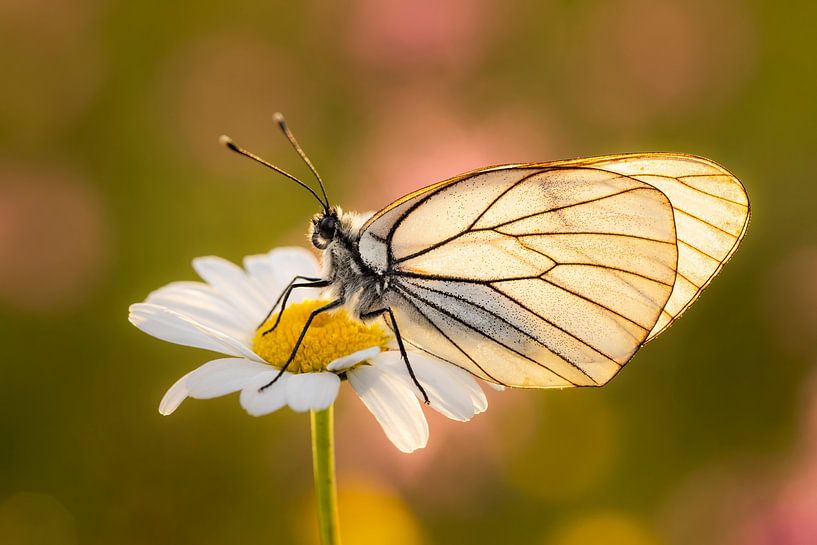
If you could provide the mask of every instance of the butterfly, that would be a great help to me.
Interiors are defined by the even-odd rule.
[[[676,153],[636,153],[561,161],[493,166],[469,172],[409,193],[367,219],[329,204],[323,181],[279,113],[275,115],[276,123],[319,182],[320,194],[297,178],[222,137],[228,148],[275,170],[307,189],[323,208],[312,219],[309,233],[313,246],[323,254],[324,277],[294,277],[271,310],[285,309],[290,292],[303,287],[325,288],[332,301],[312,312],[280,374],[290,365],[315,315],[342,307],[363,321],[384,317],[396,339],[409,373],[414,378],[405,344],[461,367],[481,379],[503,386],[527,388],[602,386],[612,379],[642,346],[662,333],[689,308],[736,250],[746,231],[751,214],[746,190],[736,177],[709,159]],[[426,392],[415,378],[416,386],[428,403]]]

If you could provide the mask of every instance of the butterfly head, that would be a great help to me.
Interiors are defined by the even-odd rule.
[[[335,238],[339,225],[339,219],[337,209],[331,208],[324,212],[320,213],[313,217],[310,230],[310,237],[313,245],[320,250],[325,250]]]

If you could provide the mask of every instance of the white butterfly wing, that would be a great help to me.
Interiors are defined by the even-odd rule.
[[[708,160],[678,154],[644,154],[604,157],[563,162],[495,167],[462,175],[408,195],[374,216],[363,228],[359,251],[368,265],[391,279],[385,297],[396,313],[402,335],[418,347],[458,365],[487,380],[511,386],[552,387],[605,384],[642,344],[661,332],[690,305],[735,250],[746,229],[750,212],[744,188],[732,175]]]
[[[473,172],[411,194],[376,215],[364,227],[360,243],[361,254],[368,265],[390,278],[390,288],[385,295],[395,312],[403,336],[422,349],[458,365],[487,380],[512,386],[547,387],[605,384],[653,333],[674,289],[680,254],[676,241],[675,212],[666,194],[645,181],[616,170],[625,162],[655,157],[674,165],[674,159],[689,161],[689,157],[656,154],[648,156],[627,156],[560,163],[499,167]]]
[[[674,154],[646,154],[608,157],[572,162],[603,169],[629,176],[652,185],[663,192],[670,200],[674,211],[679,252],[677,276],[672,294],[661,316],[648,337],[648,342],[662,332],[691,305],[736,250],[746,231],[750,217],[750,207],[745,189],[737,178],[718,165],[704,158]]]

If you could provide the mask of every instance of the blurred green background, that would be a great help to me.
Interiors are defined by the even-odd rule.
[[[156,409],[165,389],[209,354],[152,340],[126,322],[127,306],[168,281],[194,278],[190,258],[213,253],[233,260],[283,244],[305,244],[306,219],[317,207],[300,189],[221,149],[216,138],[223,133],[286,168],[306,174],[269,119],[280,109],[329,184],[330,198],[349,209],[375,210],[404,193],[465,170],[493,163],[537,161],[630,151],[669,150],[709,156],[742,178],[755,214],[743,246],[694,308],[665,335],[644,349],[618,378],[602,390],[490,392],[490,410],[466,425],[431,417],[430,447],[409,456],[395,450],[354,395],[342,395],[337,408],[342,531],[348,544],[495,543],[649,545],[802,545],[817,543],[817,229],[813,165],[817,119],[817,41],[802,25],[817,18],[815,2],[648,0],[519,2],[455,1],[176,2],[99,0],[1,0],[0,5],[0,336],[0,544],[314,543],[308,417],[287,410],[259,419],[246,416],[234,396],[207,402],[189,401],[172,417],[161,418]]]

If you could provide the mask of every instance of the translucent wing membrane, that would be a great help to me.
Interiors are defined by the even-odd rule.
[[[624,156],[587,160],[586,164],[630,176],[658,188],[670,199],[674,210],[679,254],[677,276],[671,297],[647,340],[651,339],[662,332],[691,305],[735,251],[745,233],[750,217],[749,201],[743,185],[730,173],[718,165],[703,158],[670,154],[653,154],[641,156]]]
[[[748,202],[741,184],[725,170],[703,159],[669,153],[607,157],[563,162],[495,167],[469,173],[410,194],[374,216],[364,227],[359,246],[364,262],[390,280],[384,297],[395,313],[402,335],[415,346],[458,365],[484,379],[506,385],[524,387],[600,386],[612,378],[644,343],[662,331],[688,307],[733,252],[745,230],[748,219]]]

